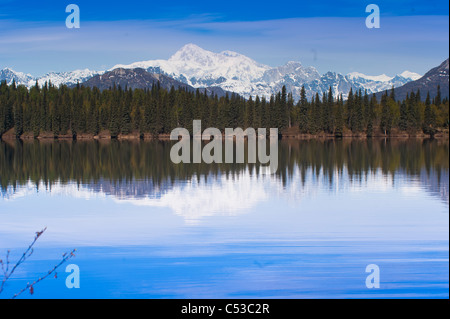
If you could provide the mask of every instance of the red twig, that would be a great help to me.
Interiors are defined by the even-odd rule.
[[[5,263],[1,258],[0,261],[1,267],[3,274],[3,279],[0,286],[0,295],[3,291],[5,285],[7,281],[14,273],[16,269],[32,255],[34,251],[33,247],[36,242],[39,238],[46,230],[48,228],[45,228],[41,231],[37,232],[32,242],[25,251],[20,258],[13,267],[9,271],[10,265],[10,250],[7,251]],[[32,295],[34,292],[34,285],[38,283],[54,273],[56,278],[55,271],[64,263],[71,258],[75,256],[76,248],[69,253],[64,253],[61,261],[50,270],[49,270],[47,274],[39,278],[30,284],[28,282],[27,286],[13,296],[12,299],[14,299],[25,291],[29,290]]]
[[[49,270],[47,274],[39,278],[32,283],[30,285],[28,282],[27,286],[13,296],[12,299],[14,299],[24,292],[28,290],[29,290],[32,295],[34,291],[34,285],[35,285],[49,276],[53,273],[63,264],[69,259],[75,256],[74,252],[75,254],[76,249],[74,249],[68,254],[64,254],[62,260],[50,270]]]

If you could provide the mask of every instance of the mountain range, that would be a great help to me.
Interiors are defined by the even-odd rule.
[[[401,100],[405,99],[406,95],[412,92],[417,92],[419,89],[421,93],[421,99],[425,101],[427,93],[429,91],[431,99],[437,95],[437,91],[438,85],[440,86],[441,96],[443,98],[449,96],[449,59],[447,59],[438,66],[430,70],[422,77],[414,81],[409,82],[402,86],[394,89],[396,99]],[[376,94],[378,99],[381,98],[382,91]],[[388,94],[390,94],[391,90],[388,90]]]
[[[217,53],[205,50],[193,44],[187,44],[167,60],[153,60],[138,62],[127,65],[117,65],[112,68],[142,68],[151,73],[159,73],[167,75],[179,81],[195,87],[216,86],[228,91],[237,93],[245,97],[263,96],[267,98],[281,90],[282,86],[286,86],[287,91],[293,93],[294,99],[298,101],[301,87],[305,86],[307,97],[311,98],[316,92],[320,94],[327,91],[331,85],[334,96],[342,93],[345,98],[351,88],[367,90],[369,94],[392,88],[398,87],[421,77],[419,74],[407,71],[393,77],[384,75],[376,76],[368,76],[361,73],[352,73],[345,75],[334,72],[328,72],[322,75],[313,67],[305,67],[299,62],[291,61],[282,66],[272,67],[262,64],[236,52],[228,51]]]
[[[187,84],[183,83],[163,74],[150,73],[141,68],[128,69],[120,68],[115,68],[115,69],[96,75],[85,81],[81,84],[87,87],[96,87],[102,90],[111,88],[115,85],[123,88],[140,89],[151,88],[153,84],[159,83],[160,87],[169,90],[173,87],[176,89],[182,88],[191,91],[195,91],[195,88]],[[208,87],[201,90],[206,90],[208,95],[216,94],[219,97],[225,96],[229,92],[225,91],[219,87]],[[72,84],[69,86],[73,86],[77,84]]]
[[[316,92],[320,95],[332,87],[334,97],[341,93],[345,99],[351,87],[355,90],[366,90],[369,94],[400,87],[406,84],[420,79],[421,75],[408,71],[391,77],[384,74],[377,76],[371,76],[356,72],[350,73],[345,75],[331,71],[321,74],[313,67],[307,67],[298,62],[291,61],[282,66],[273,67],[259,63],[244,55],[230,51],[225,51],[218,53],[205,50],[193,44],[186,44],[167,60],[153,60],[137,62],[128,65],[118,64],[108,70],[94,71],[88,69],[57,73],[53,72],[37,78],[30,75],[7,68],[0,70],[0,81],[6,80],[8,84],[14,82],[30,87],[35,85],[36,81],[41,85],[49,81],[55,85],[65,84],[71,86],[81,83],[88,86],[97,86],[101,88],[106,88],[115,84],[131,87],[145,87],[156,81],[164,81],[170,85],[181,86],[186,85],[187,88],[208,88],[208,91],[221,95],[225,92],[235,92],[246,98],[258,96],[269,98],[271,94],[275,94],[281,90],[282,86],[286,86],[287,92],[292,92],[294,99],[298,101],[301,87],[305,86],[307,98],[311,98]],[[143,69],[147,74],[135,69]],[[136,70],[132,72],[124,70]]]

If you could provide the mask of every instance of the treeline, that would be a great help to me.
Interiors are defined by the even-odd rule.
[[[41,143],[37,141],[24,142],[17,140],[0,143],[0,191],[7,192],[9,187],[15,188],[28,183],[49,187],[57,183],[67,184],[72,183],[104,186],[108,184],[119,186],[125,184],[130,193],[134,194],[140,191],[132,186],[137,181],[141,181],[146,187],[142,192],[148,195],[151,191],[150,186],[157,192],[169,187],[177,181],[194,178],[207,180],[211,176],[237,176],[247,171],[253,172],[258,176],[262,163],[214,163],[210,164],[203,162],[180,165],[172,162],[170,158],[171,147],[176,142],[170,141],[166,142],[156,140],[137,143],[116,140],[99,142],[95,141],[58,141],[51,143]],[[291,180],[296,172],[300,172],[302,186],[308,184],[308,174],[313,174],[317,180],[321,175],[332,184],[333,179],[347,175],[353,181],[364,180],[368,175],[380,172],[393,181],[404,174],[417,177],[424,175],[448,182],[449,158],[449,144],[445,141],[425,139],[423,140],[375,139],[339,139],[287,140],[279,142],[278,161],[278,170],[274,176],[285,185]],[[443,194],[449,194],[444,188]]]
[[[223,97],[209,96],[201,90],[193,92],[182,88],[167,90],[160,87],[159,83],[154,84],[151,89],[129,89],[118,86],[102,91],[80,85],[70,88],[64,85],[57,87],[47,83],[42,87],[36,85],[28,90],[25,86],[8,85],[4,81],[0,85],[0,136],[8,132],[19,138],[23,133],[36,137],[42,134],[51,134],[55,136],[87,134],[96,135],[105,130],[113,137],[135,133],[156,135],[169,134],[175,127],[184,127],[192,132],[192,120],[201,119],[203,128],[214,127],[221,129],[241,127],[266,128],[278,128],[280,132],[287,128],[297,128],[299,133],[312,134],[325,133],[340,137],[346,132],[373,136],[375,129],[389,135],[394,129],[411,133],[422,131],[427,134],[433,135],[438,129],[449,128],[449,98],[441,99],[440,90],[433,100],[428,94],[425,102],[421,102],[421,91],[413,92],[403,101],[396,101],[394,89],[389,95],[385,93],[379,102],[374,95],[369,96],[366,92],[350,90],[346,101],[342,95],[334,97],[331,88],[320,97],[318,93],[309,101],[306,97],[305,88],[301,89],[300,100],[295,104],[291,94],[287,94],[285,86],[280,92],[269,99],[257,97],[246,100],[238,95],[234,94]]]

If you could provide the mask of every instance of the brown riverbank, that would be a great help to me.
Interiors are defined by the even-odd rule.
[[[101,131],[98,135],[85,133],[75,135],[68,132],[65,134],[55,134],[51,132],[42,132],[37,136],[32,132],[25,132],[19,137],[16,136],[13,128],[1,135],[0,139],[5,140],[14,140],[18,139],[25,140],[33,140],[35,139],[43,141],[60,140],[109,140],[113,139],[124,140],[170,140],[170,134],[163,134],[155,135],[148,133],[142,134],[138,132],[133,132],[129,134],[120,134],[116,137],[112,137],[109,131],[105,130]],[[314,139],[333,139],[338,138],[333,134],[329,134],[322,132],[315,134],[306,134],[302,133],[296,128],[289,128],[281,132],[280,137],[283,139],[297,140]],[[385,135],[382,131],[375,129],[370,137],[375,138],[398,138],[403,139],[408,138],[423,139],[430,138],[430,135],[419,131],[417,132],[407,132],[394,129],[389,135]],[[363,139],[370,138],[364,133],[354,133],[349,130],[345,130],[339,138],[350,138]],[[449,131],[448,130],[443,130],[437,131],[433,138],[438,139],[449,139]],[[225,138],[224,133],[221,137]]]
[[[397,129],[393,129],[390,134],[386,134],[382,131],[378,129],[374,129],[370,137],[369,138],[365,132],[355,133],[347,129],[343,131],[343,132],[340,138],[358,138],[358,139],[375,138],[430,138],[431,136],[420,131],[414,132],[409,132],[401,131]],[[332,139],[338,137],[334,134],[328,134],[324,132],[321,132],[317,134],[306,134],[302,133],[296,128],[290,128],[283,131],[281,135],[283,139]],[[449,139],[449,133],[448,129],[438,131],[434,134],[433,138],[440,139]]]

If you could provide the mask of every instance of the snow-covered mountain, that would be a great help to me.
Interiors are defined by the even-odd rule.
[[[112,68],[142,68],[152,73],[161,73],[194,87],[216,86],[228,91],[236,92],[247,98],[256,95],[268,97],[272,94],[279,92],[284,84],[288,92],[292,92],[295,100],[299,98],[300,89],[304,85],[309,99],[317,92],[320,95],[331,87],[335,96],[342,93],[345,98],[351,87],[363,90],[367,89],[368,93],[373,93],[401,86],[422,76],[418,74],[408,71],[392,77],[386,75],[370,76],[355,72],[345,75],[332,72],[328,72],[322,75],[313,67],[305,67],[301,63],[291,61],[282,66],[272,67],[259,63],[245,56],[235,52],[227,51],[216,53],[202,49],[194,44],[187,44],[167,60],[153,60],[138,62],[127,65],[117,65]]]
[[[395,89],[394,92],[397,99],[402,99],[406,98],[406,95],[419,90],[421,93],[421,99],[425,101],[428,92],[433,99],[437,94],[438,86],[440,87],[440,92],[441,98],[449,97],[449,59],[447,59],[438,66],[433,68],[427,72],[426,72],[424,76],[414,81],[409,82],[402,86]],[[382,93],[378,93],[377,95],[380,99]],[[387,93],[390,94],[390,91]]]
[[[88,69],[71,71],[72,72],[50,72],[43,76],[36,78],[29,74],[25,74],[21,72],[17,72],[9,68],[4,68],[6,69],[0,70],[0,81],[6,80],[8,85],[12,84],[13,80],[15,81],[16,85],[24,85],[29,88],[35,85],[37,80],[40,86],[43,86],[46,82],[51,83],[56,86],[63,84],[65,84],[69,86],[74,84],[81,83],[91,78],[96,75],[102,74],[106,71],[93,71]]]
[[[5,69],[0,70],[0,81],[6,81],[8,85],[11,85],[14,80],[17,85],[26,85],[31,81],[34,79],[32,75],[23,73],[21,72],[17,72],[9,68],[5,68]]]
[[[55,72],[51,72],[37,79],[40,86],[44,85],[46,81],[47,82],[51,82],[53,85],[58,86],[61,84],[65,84],[69,86],[77,84],[77,82],[81,83],[86,81],[96,75],[100,75],[104,73],[104,71],[94,71],[87,69],[82,70],[77,70],[70,72],[61,72],[57,73]],[[35,80],[32,84],[30,85],[35,85]]]
[[[193,44],[188,44],[183,47],[167,60],[154,60],[138,62],[127,65],[117,65],[110,69],[123,68],[142,68],[152,73],[162,73],[177,80],[197,88],[211,86],[218,86],[225,90],[234,92],[246,96],[253,95],[255,88],[254,82],[263,76],[265,72],[271,69],[270,67],[259,63],[243,55],[230,51],[225,51],[220,53],[216,53],[205,50]]]
[[[331,85],[334,96],[342,93],[345,98],[351,88],[365,90],[369,93],[373,93],[404,85],[421,77],[419,74],[408,71],[391,77],[384,74],[377,76],[371,76],[355,72],[345,75],[333,72],[328,72],[322,75],[313,67],[305,67],[301,63],[291,61],[282,66],[272,67],[259,63],[244,55],[230,51],[225,51],[218,53],[205,50],[193,44],[186,44],[167,60],[153,60],[137,62],[126,65],[118,64],[107,71],[119,68],[130,69],[141,68],[151,73],[163,74],[195,88],[216,87],[239,94],[247,98],[257,96],[269,98],[271,94],[275,94],[281,90],[282,86],[286,86],[288,92],[292,92],[294,99],[298,101],[301,87],[305,86],[307,97],[311,98],[316,92],[322,95]],[[48,80],[56,85],[64,84],[71,85],[84,82],[97,75],[105,73],[105,71],[77,70],[72,72],[50,73],[42,77],[34,78],[30,75],[17,72],[10,69],[0,70],[0,81],[5,80],[10,84],[13,78],[17,84],[23,84],[30,88],[37,79],[41,86]]]

